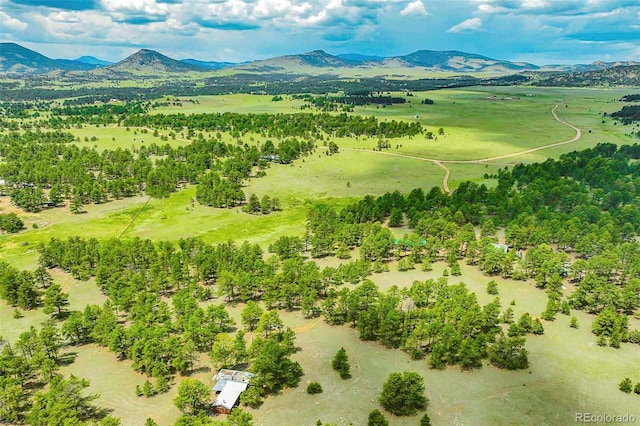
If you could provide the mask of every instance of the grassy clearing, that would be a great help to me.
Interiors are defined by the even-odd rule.
[[[150,112],[150,114],[156,114],[161,113],[166,114],[179,113],[190,114],[223,112],[250,113],[268,113],[289,112],[301,106],[303,102],[299,100],[292,100],[287,96],[284,101],[275,102],[271,101],[273,96],[267,95],[235,94],[233,95],[215,95],[205,96],[183,97],[176,98],[172,97],[162,99],[171,102],[171,105],[159,107]],[[173,105],[174,102],[182,103],[182,106]],[[197,101],[197,103],[188,102],[183,100],[190,100]]]
[[[154,137],[151,132],[144,134],[140,132],[140,129],[132,128],[128,131],[123,127],[109,126],[105,127],[88,126],[78,129],[69,129],[69,132],[81,140],[75,143],[80,147],[94,148],[100,151],[105,150],[111,150],[119,148],[124,149],[136,149],[146,144],[156,143],[158,145],[163,145],[168,143],[174,146],[186,145],[185,141],[169,139],[169,141],[163,141],[158,137]],[[91,141],[91,137],[96,137],[98,141]]]
[[[289,166],[274,166],[269,169],[265,178],[251,180],[245,192],[249,194],[254,192],[259,195],[268,193],[285,199],[292,198],[359,197],[365,194],[379,195],[392,190],[408,191],[416,187],[429,188],[440,183],[443,175],[443,170],[431,163],[409,159],[389,157],[369,152],[343,151],[336,155],[328,157],[323,154],[317,154],[304,158],[304,163],[300,160]]]
[[[391,151],[430,158],[462,160],[486,158],[520,151],[570,139],[574,134],[573,130],[553,120],[550,110],[554,104],[570,98],[567,108],[559,108],[558,115],[585,130],[582,140],[577,143],[512,158],[513,161],[537,161],[569,151],[589,147],[605,140],[628,144],[632,141],[627,135],[632,126],[615,126],[610,118],[602,122],[601,111],[610,113],[619,109],[622,104],[616,100],[632,89],[597,89],[517,87],[479,87],[421,92],[413,92],[414,96],[407,98],[408,103],[379,108],[372,106],[355,107],[354,113],[359,115],[374,116],[381,120],[419,121],[435,134],[441,126],[446,132],[436,140],[428,140],[423,137],[393,139]],[[285,96],[283,101],[273,103],[270,96],[258,95],[195,96],[199,104],[183,103],[182,107],[171,106],[159,108],[153,112],[169,113],[174,112],[192,113],[229,111],[262,113],[293,112],[299,110],[301,102]],[[371,149],[376,146],[377,138],[337,138],[337,144],[342,147]],[[425,97],[435,101],[435,105],[424,105],[420,103]],[[406,93],[394,93],[396,97]],[[263,139],[255,135],[257,141]]]

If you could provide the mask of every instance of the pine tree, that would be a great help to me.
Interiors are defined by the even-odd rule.
[[[572,316],[570,322],[570,327],[573,328],[579,328],[579,324],[577,318],[574,316]]]
[[[51,314],[55,317],[60,317],[63,312],[63,308],[69,305],[68,299],[68,295],[63,292],[59,284],[53,284],[47,288],[44,295],[44,313]]]
[[[376,409],[369,413],[367,426],[388,426],[389,424],[388,420],[385,417],[380,410]]]
[[[414,372],[405,372],[401,373],[394,373],[390,374],[383,387],[379,400],[383,407],[391,413],[398,416],[405,415],[413,415],[418,410],[424,409],[427,404],[427,399],[424,394],[425,390],[423,377]]]
[[[256,194],[252,194],[249,198],[247,205],[243,208],[244,211],[248,213],[253,214],[260,212],[261,206],[260,207],[260,202],[258,197]]]
[[[332,361],[332,366],[334,370],[338,371],[342,379],[347,379],[351,377],[350,370],[350,366],[347,355],[345,350],[341,347],[334,357]]]

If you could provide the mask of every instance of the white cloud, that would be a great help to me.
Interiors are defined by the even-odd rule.
[[[415,0],[408,4],[400,13],[400,15],[405,16],[426,16],[428,13],[422,1],[420,0]]]
[[[2,30],[8,30],[6,29],[13,30],[22,31],[26,29],[28,25],[20,20],[13,18],[4,12],[0,11],[0,33],[6,32]]]
[[[509,11],[510,10],[506,8],[501,6],[496,6],[489,4],[480,4],[478,7],[478,12],[491,14],[498,13],[504,13]]]
[[[447,30],[448,33],[460,33],[473,32],[478,30],[482,27],[482,22],[481,18],[475,17],[476,18],[471,18],[464,21],[452,27]]]
[[[169,5],[165,3],[158,3],[154,0],[101,0],[101,3],[105,10],[112,12],[137,12],[152,15],[166,15],[169,10]]]
[[[547,1],[543,0],[524,0],[522,3],[522,7],[525,9],[543,9],[547,7],[549,5]]]

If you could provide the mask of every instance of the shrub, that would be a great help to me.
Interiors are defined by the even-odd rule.
[[[628,378],[626,378],[622,380],[619,385],[619,390],[623,391],[621,392],[629,393],[633,390],[633,386],[631,380]]]
[[[322,393],[323,391],[322,386],[317,382],[311,382],[307,387],[307,393],[312,395]]]
[[[367,426],[388,426],[389,424],[388,420],[385,417],[380,410],[376,409],[369,413]]]

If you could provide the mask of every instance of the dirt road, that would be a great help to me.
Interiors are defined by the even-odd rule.
[[[483,164],[492,161],[515,157],[575,142],[581,138],[582,132],[580,129],[558,117],[556,111],[558,107],[569,99],[568,98],[553,106],[551,113],[555,120],[575,130],[576,134],[571,139],[550,144],[517,152],[498,156],[479,159],[465,160],[445,160],[428,158],[405,154],[401,154],[367,149],[341,148],[342,150],[371,152],[380,154],[431,162],[444,169],[445,173],[442,184],[444,191],[448,194],[451,192],[448,185],[448,180],[451,173],[444,163],[453,164]]]

